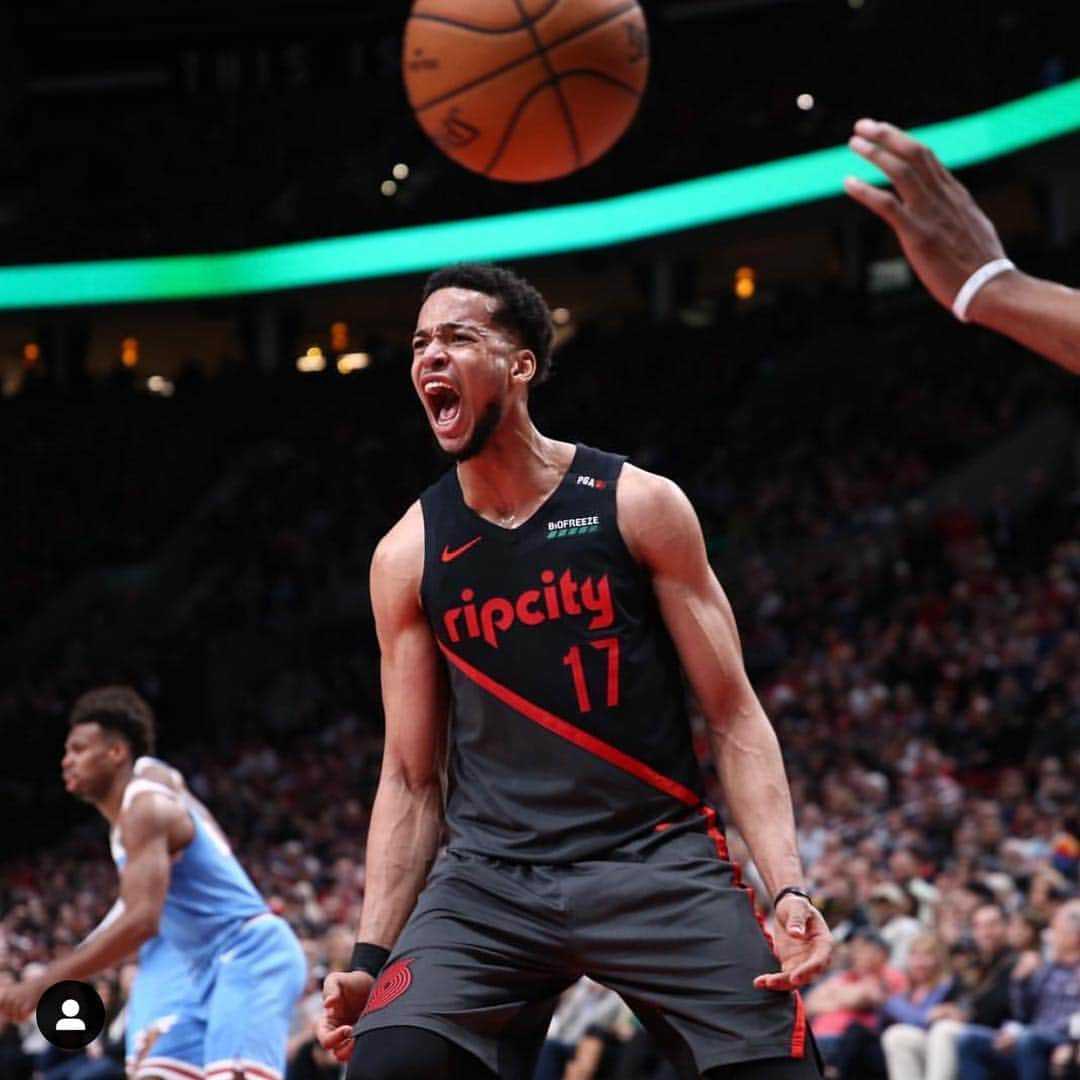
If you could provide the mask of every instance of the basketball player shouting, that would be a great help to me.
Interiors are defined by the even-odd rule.
[[[582,973],[622,994],[685,1077],[782,1079],[819,1076],[797,989],[826,968],[832,945],[825,923],[802,891],[790,796],[776,737],[744,673],[733,615],[708,562],[695,512],[677,486],[606,453],[545,438],[529,420],[528,391],[548,374],[554,333],[546,303],[530,285],[499,267],[463,265],[436,272],[428,281],[413,341],[412,379],[439,444],[458,463],[409,509],[376,550],[371,575],[386,719],[384,760],[368,840],[366,897],[352,971],[328,977],[319,1029],[323,1045],[350,1061],[349,1080],[484,1077],[527,1078],[558,994]],[[703,706],[728,807],[776,901],[775,957],[708,804],[691,744],[680,664]],[[445,809],[450,844],[432,869],[444,819],[443,769],[449,752],[450,774]]]
[[[0,990],[0,1014],[20,1020],[34,1010],[44,990],[63,979],[83,979],[115,965],[139,947],[139,971],[132,992],[127,1048],[129,1077],[171,1080],[281,1080],[289,1022],[306,977],[306,962],[295,936],[284,921],[271,913],[231,851],[216,821],[189,791],[177,771],[146,755],[154,749],[155,723],[151,707],[129,687],[105,687],[85,693],[73,706],[62,766],[67,791],[95,805],[112,826],[111,847],[120,872],[120,900],[103,922],[76,950],[53,961],[40,977]]]

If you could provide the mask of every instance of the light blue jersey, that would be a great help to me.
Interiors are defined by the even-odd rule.
[[[169,886],[159,924],[159,934],[196,966],[207,964],[242,923],[267,911],[265,903],[214,823],[196,808],[194,801],[155,781],[136,777],[129,782],[123,796],[121,816],[137,796],[145,792],[155,792],[183,802],[194,826],[194,837],[172,864]],[[117,829],[112,834],[113,857],[120,869],[127,859]]]
[[[134,1073],[137,1077],[156,1075],[171,1080],[231,1080],[237,1071],[259,1080],[279,1080],[284,1071],[286,1038],[292,1011],[306,980],[306,961],[297,939],[285,922],[271,914],[217,826],[202,806],[184,791],[138,775],[142,765],[168,767],[151,759],[140,759],[122,799],[121,818],[138,794],[155,792],[181,802],[195,827],[191,842],[173,859],[168,889],[159,922],[159,934],[140,949],[140,969],[132,995],[132,1012],[141,1029],[155,1038]],[[118,829],[111,836],[113,858],[121,869],[127,860]],[[129,1044],[129,1054],[143,1049],[143,1045]]]

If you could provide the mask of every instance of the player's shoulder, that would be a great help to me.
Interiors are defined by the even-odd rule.
[[[158,782],[138,779],[132,781],[125,795],[116,823],[124,846],[129,849],[140,840],[146,840],[156,834],[167,832],[177,818],[186,814],[179,793]]]
[[[371,577],[373,596],[385,585],[392,585],[395,592],[413,585],[418,589],[423,572],[424,550],[424,531],[423,516],[420,501],[416,500],[377,544],[372,558]]]
[[[380,562],[388,568],[397,567],[407,564],[419,558],[422,563],[424,548],[424,527],[421,503],[417,498],[408,508],[395,524],[385,533],[376,546],[372,562]]]
[[[626,461],[620,473],[617,488],[617,493],[620,521],[625,513],[648,520],[658,513],[678,513],[693,512],[689,499],[676,482],[665,476],[641,468]]]
[[[135,760],[133,774],[136,779],[143,779],[158,783],[176,792],[180,793],[184,791],[186,786],[182,774],[176,769],[161,759],[144,754]]]
[[[697,517],[689,499],[676,482],[669,478],[633,465],[627,462],[621,471],[616,492],[618,525],[627,546],[638,562],[654,563],[659,555],[697,531]]]

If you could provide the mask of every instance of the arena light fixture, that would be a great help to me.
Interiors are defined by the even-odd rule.
[[[24,266],[0,267],[0,309],[25,309],[237,296],[421,272],[452,261],[518,259],[608,246],[734,219],[838,195],[845,175],[851,174],[881,185],[885,179],[872,167],[843,145],[810,153],[603,200],[235,252]],[[917,129],[913,133],[931,145],[948,167],[955,169],[992,159],[1080,129],[1080,79],[990,109]]]

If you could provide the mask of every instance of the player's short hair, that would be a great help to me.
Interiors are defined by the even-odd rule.
[[[445,288],[462,288],[482,293],[498,300],[492,322],[517,335],[536,358],[536,368],[531,383],[538,386],[551,375],[555,328],[550,310],[540,292],[526,280],[506,268],[486,263],[458,263],[433,272],[425,282],[421,302],[425,302],[432,293]]]
[[[103,729],[118,734],[128,743],[133,760],[153,752],[155,747],[156,729],[154,712],[145,699],[129,686],[116,685],[97,688],[84,693],[74,702],[69,717],[69,728],[86,723],[96,723]]]

